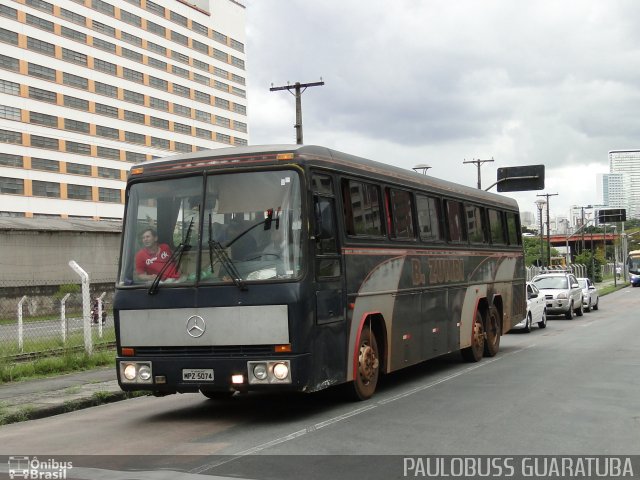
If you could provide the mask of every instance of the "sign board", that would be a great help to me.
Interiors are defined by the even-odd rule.
[[[605,223],[623,222],[626,221],[626,209],[612,208],[614,209],[602,209],[598,211],[598,221],[600,224]]]
[[[545,165],[527,165],[529,166],[507,167],[497,169],[497,188],[498,192],[526,191],[533,190],[542,190],[545,186]]]

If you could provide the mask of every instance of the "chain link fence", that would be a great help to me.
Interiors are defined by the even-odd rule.
[[[89,290],[89,305],[84,305],[81,283],[66,283],[58,285],[40,285],[36,282],[0,280],[0,360],[25,358],[53,354],[71,350],[85,350],[107,345],[115,343],[115,335],[112,311],[112,302],[114,290],[113,280],[105,281],[90,279]]]

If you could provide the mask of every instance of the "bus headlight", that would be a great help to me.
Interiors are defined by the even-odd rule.
[[[276,363],[273,368],[273,374],[276,378],[277,379],[281,381],[286,379],[288,377],[289,371],[289,367],[284,363]]]
[[[119,363],[120,373],[120,378],[122,383],[131,384],[146,384],[153,383],[152,372],[152,366],[151,362],[138,362],[124,361]]]
[[[253,370],[253,374],[256,379],[261,380],[266,380],[267,376],[268,376],[266,364],[259,363],[254,366]]]
[[[271,360],[269,361],[251,361],[247,362],[247,368],[249,384],[292,384],[291,375],[290,360]]]

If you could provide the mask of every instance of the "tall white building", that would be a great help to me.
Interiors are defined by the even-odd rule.
[[[44,216],[103,219],[122,217],[126,176],[131,164],[172,154],[248,143],[245,55],[245,6],[236,0],[197,0],[190,2],[179,0],[3,0],[0,6],[0,205],[0,215],[33,217]]]
[[[627,218],[640,218],[640,150],[614,150],[609,152],[610,171],[609,180],[609,201],[608,206],[616,208],[625,208],[627,211]]]

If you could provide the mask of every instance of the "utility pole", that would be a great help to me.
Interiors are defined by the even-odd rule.
[[[270,91],[288,90],[291,94],[291,90],[295,91],[294,95],[296,99],[296,124],[293,126],[296,130],[296,144],[303,144],[302,114],[301,96],[308,87],[323,86],[325,82],[321,81],[319,82],[308,83],[302,84],[298,81],[293,85],[289,85],[277,87],[271,87]]]
[[[560,195],[556,193],[554,194],[540,194],[536,196],[541,197],[546,197],[546,201],[547,217],[546,221],[547,225],[547,258],[550,266],[551,264],[551,254],[550,249],[551,251],[550,242],[550,216],[549,209],[550,211],[549,196],[556,196]]]
[[[464,160],[463,163],[464,164],[474,163],[477,167],[477,188],[481,190],[481,165],[488,162],[494,162],[493,156],[491,159],[482,160],[478,159],[476,159],[469,161]]]

